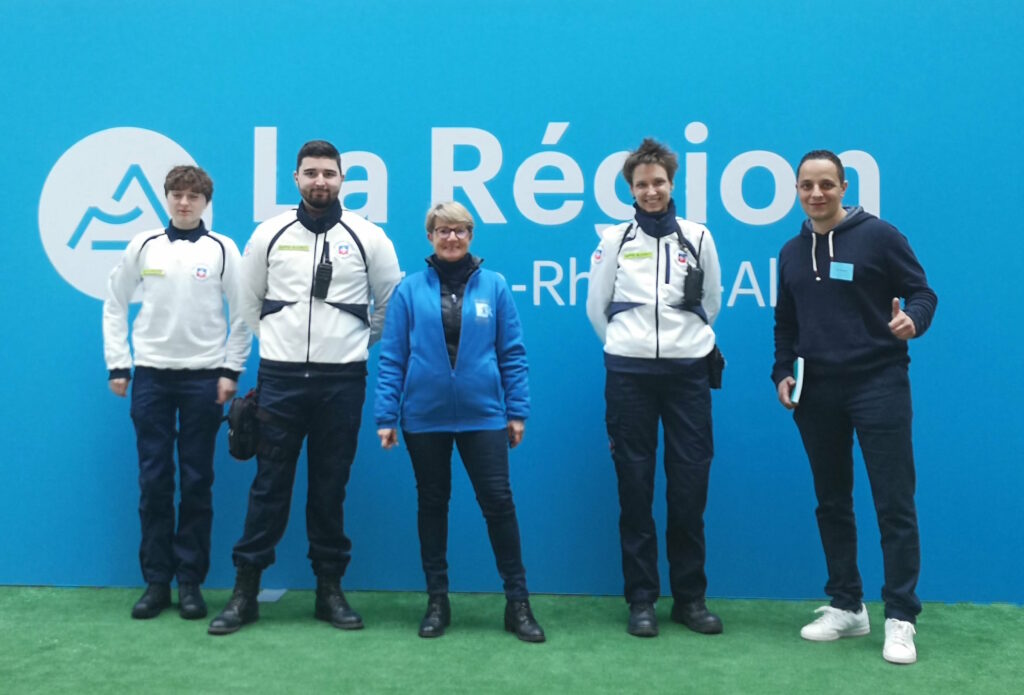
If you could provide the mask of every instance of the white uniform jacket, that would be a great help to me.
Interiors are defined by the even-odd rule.
[[[676,217],[681,232],[700,254],[699,263],[704,272],[702,308],[707,320],[694,311],[682,309],[684,278],[694,264],[693,253],[680,243],[675,233],[657,239],[645,233],[634,220],[605,229],[591,260],[587,306],[587,315],[607,354],[632,358],[655,359],[702,358],[714,348],[715,336],[712,326],[721,308],[721,272],[713,238],[705,226]]]
[[[244,295],[243,314],[259,337],[260,359],[300,363],[338,364],[367,361],[368,347],[381,338],[387,303],[401,278],[397,257],[392,243],[381,228],[352,212],[343,209],[340,223],[319,234],[307,229],[298,218],[295,209],[266,220],[256,228],[245,250],[242,261]],[[322,261],[325,242],[333,270],[326,299],[313,297],[313,287],[317,266]]]
[[[178,239],[172,242],[165,229],[156,229],[139,234],[131,240],[121,260],[109,276],[107,298],[103,306],[103,332],[105,358],[108,370],[128,370],[134,365],[128,339],[128,311],[133,295],[141,284],[141,308],[132,326],[135,365],[164,369],[224,369],[237,374],[242,371],[251,349],[252,335],[244,323],[241,310],[240,259],[238,250],[232,239],[211,231],[205,232],[194,241]],[[230,338],[224,307],[226,297],[230,314]]]

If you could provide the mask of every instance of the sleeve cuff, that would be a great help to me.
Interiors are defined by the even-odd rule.
[[[118,369],[109,369],[109,375],[108,380],[123,379],[131,379],[131,368],[120,368]]]
[[[241,371],[235,371],[230,369],[224,368],[220,368],[220,375],[222,378],[226,378],[236,382],[238,381],[241,375]]]

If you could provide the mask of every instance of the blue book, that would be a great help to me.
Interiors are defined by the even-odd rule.
[[[796,382],[790,394],[790,399],[793,404],[797,405],[801,396],[804,382],[805,368],[803,357],[797,357],[794,363],[794,378]]]

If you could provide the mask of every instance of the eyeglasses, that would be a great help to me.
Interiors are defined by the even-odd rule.
[[[446,238],[454,235],[457,239],[462,240],[466,239],[470,234],[470,230],[465,228],[435,228],[432,233],[442,238]]]

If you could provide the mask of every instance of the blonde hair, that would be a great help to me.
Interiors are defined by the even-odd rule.
[[[465,226],[471,233],[474,226],[474,218],[467,208],[458,202],[449,201],[432,205],[427,213],[425,225],[427,233],[432,233],[438,221],[453,224]]]

